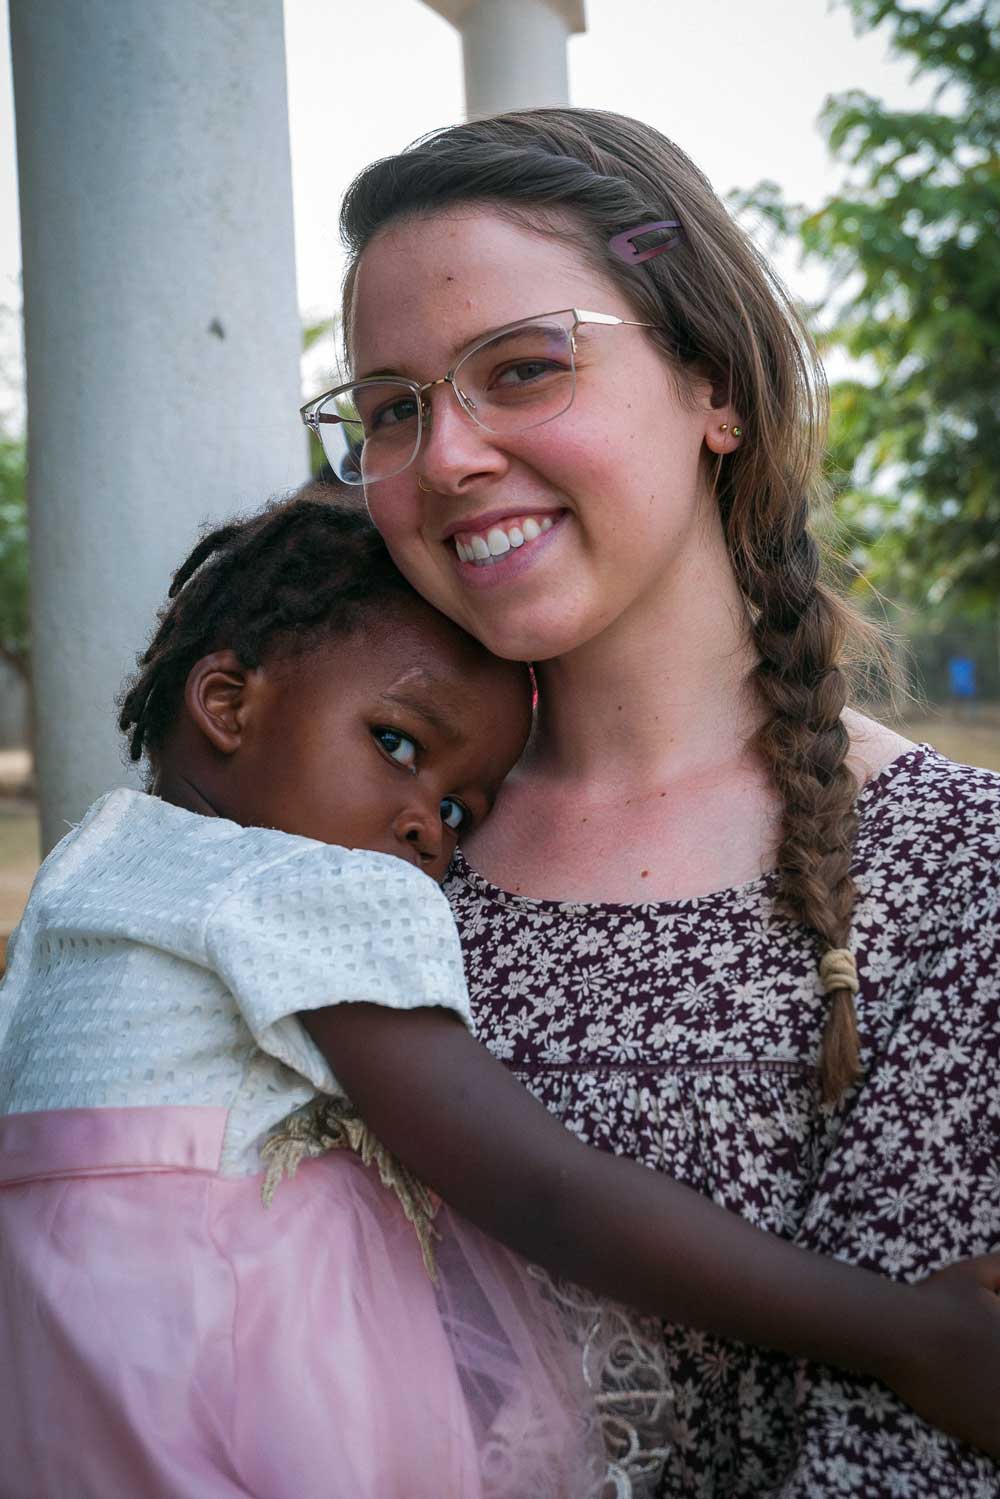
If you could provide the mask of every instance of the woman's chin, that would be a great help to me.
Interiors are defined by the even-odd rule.
[[[505,659],[537,663],[548,661],[567,654],[582,645],[590,635],[562,614],[553,618],[540,617],[535,611],[526,612],[520,617],[492,618],[466,611],[459,623],[493,654]]]

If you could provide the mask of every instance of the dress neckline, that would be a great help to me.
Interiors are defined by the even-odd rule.
[[[621,902],[566,900],[521,895],[491,883],[468,863],[461,849],[457,847],[446,879],[458,878],[484,899],[513,909],[531,913],[582,916],[590,914],[624,912],[662,913],[706,910],[731,904],[753,903],[766,897],[777,884],[778,870],[769,870],[747,882],[692,897],[659,901],[637,902]],[[931,758],[942,758],[929,744],[919,742],[897,756],[860,787],[856,802],[859,812],[870,813],[897,776]]]

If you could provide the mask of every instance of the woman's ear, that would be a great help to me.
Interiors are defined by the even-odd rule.
[[[695,397],[704,420],[703,439],[710,451],[718,456],[724,456],[733,452],[740,446],[744,431],[740,416],[732,401],[730,384],[712,378],[707,374],[693,382]]]
[[[730,403],[708,412],[704,434],[704,441],[712,453],[722,456],[732,453],[740,446],[744,431],[738,415]]]
[[[255,691],[257,673],[243,666],[233,650],[223,650],[206,656],[197,661],[188,674],[184,698],[186,710],[191,720],[215,749],[226,755],[234,753],[242,742],[247,711]]]

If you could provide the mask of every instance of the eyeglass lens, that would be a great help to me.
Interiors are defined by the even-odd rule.
[[[482,427],[498,434],[519,432],[542,424],[565,412],[572,402],[575,384],[571,315],[565,325],[557,319],[534,319],[500,331],[468,350],[456,365],[452,378],[455,394],[467,414]],[[430,417],[413,385],[390,379],[374,379],[341,389],[316,408],[320,436],[327,459],[337,477],[348,484],[372,483],[395,476],[412,463],[420,446],[422,423]]]

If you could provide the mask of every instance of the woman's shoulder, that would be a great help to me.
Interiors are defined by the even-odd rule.
[[[935,883],[960,884],[974,890],[977,881],[987,881],[994,889],[1000,877],[1000,773],[948,759],[928,745],[901,740],[896,753],[864,778],[858,802],[859,822],[857,844],[858,861],[862,867],[890,863],[914,877],[933,876]],[[872,734],[868,746],[889,743]]]

